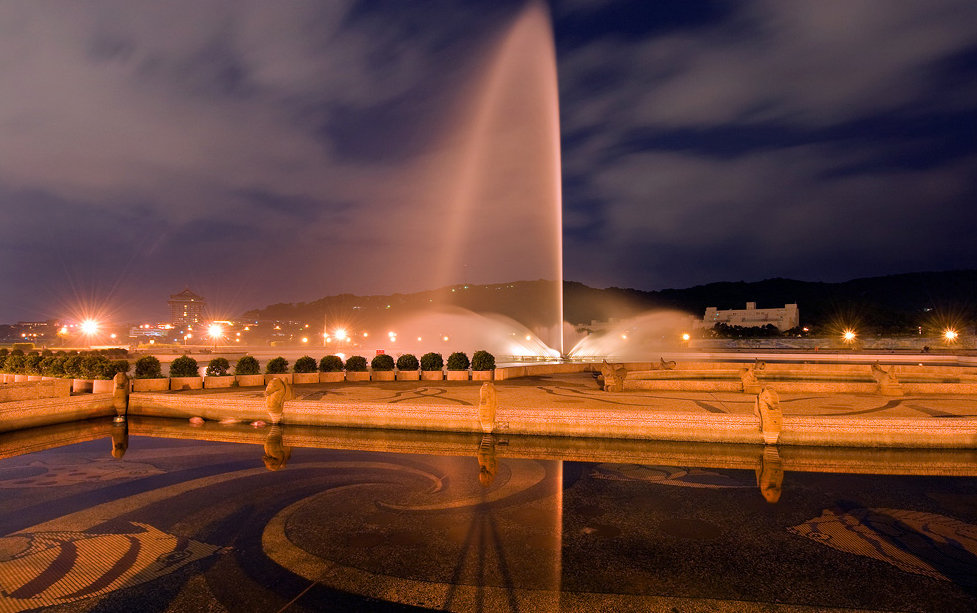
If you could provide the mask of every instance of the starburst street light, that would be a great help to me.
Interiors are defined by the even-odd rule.
[[[99,325],[95,320],[89,319],[85,319],[81,324],[81,330],[84,334],[88,336],[92,336],[96,334],[98,330]]]
[[[224,328],[221,324],[213,323],[208,326],[208,335],[213,341],[215,350],[217,348],[218,340],[224,337]]]
[[[843,333],[842,337],[845,343],[852,343],[855,341],[856,335],[854,331],[850,329],[846,329]]]
[[[958,337],[958,333],[952,329],[947,329],[944,333],[944,337],[947,343],[952,343],[956,341]]]

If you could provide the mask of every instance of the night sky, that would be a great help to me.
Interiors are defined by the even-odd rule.
[[[485,181],[484,215],[457,232],[451,224],[459,150],[502,40],[532,5],[514,0],[133,1],[8,1],[0,2],[0,323],[83,315],[91,308],[117,320],[164,320],[167,299],[188,284],[225,318],[273,303],[307,301],[338,293],[378,294],[419,291],[450,283],[491,283],[546,276],[533,248],[536,225],[555,219],[551,207],[526,204],[512,168],[531,168],[519,114],[531,89],[503,82],[513,129],[493,128],[501,143],[484,150],[505,159]],[[977,3],[972,0],[751,0],[715,2],[678,0],[555,0],[550,5],[558,66],[565,278],[597,287],[619,286],[650,290],[775,277],[831,282],[892,273],[977,268]],[[437,260],[445,240],[456,250],[449,275]]]

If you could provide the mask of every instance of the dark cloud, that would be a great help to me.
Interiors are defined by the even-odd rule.
[[[546,152],[533,126],[541,75],[529,57],[545,57],[547,33],[515,36],[509,28],[531,2],[486,0],[244,2],[237,0],[146,2],[92,0],[81,2],[0,2],[0,322],[56,314],[76,302],[111,302],[124,317],[163,317],[166,296],[188,283],[228,314],[274,302],[312,300],[328,293],[415,291],[450,282],[491,282],[546,276],[547,226],[556,216],[538,196],[547,177],[533,162]],[[776,276],[830,280],[915,270],[973,267],[977,251],[969,236],[977,187],[977,8],[971,0],[721,1],[559,0],[552,7],[559,64],[566,277],[592,284],[657,288]],[[478,166],[477,182],[464,166]],[[511,60],[525,58],[526,73]]]

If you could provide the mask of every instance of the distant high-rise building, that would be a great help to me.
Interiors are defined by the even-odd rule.
[[[204,321],[204,316],[205,300],[200,296],[194,293],[186,286],[184,290],[177,294],[171,295],[168,304],[170,308],[171,316],[171,323],[175,326],[194,325]]]

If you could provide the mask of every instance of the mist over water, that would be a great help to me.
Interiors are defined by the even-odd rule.
[[[616,323],[604,330],[590,335],[580,340],[569,353],[570,358],[605,358],[623,361],[642,361],[653,360],[658,352],[676,349],[680,346],[682,335],[690,331],[692,317],[685,313],[670,311],[656,311],[642,314]]]

